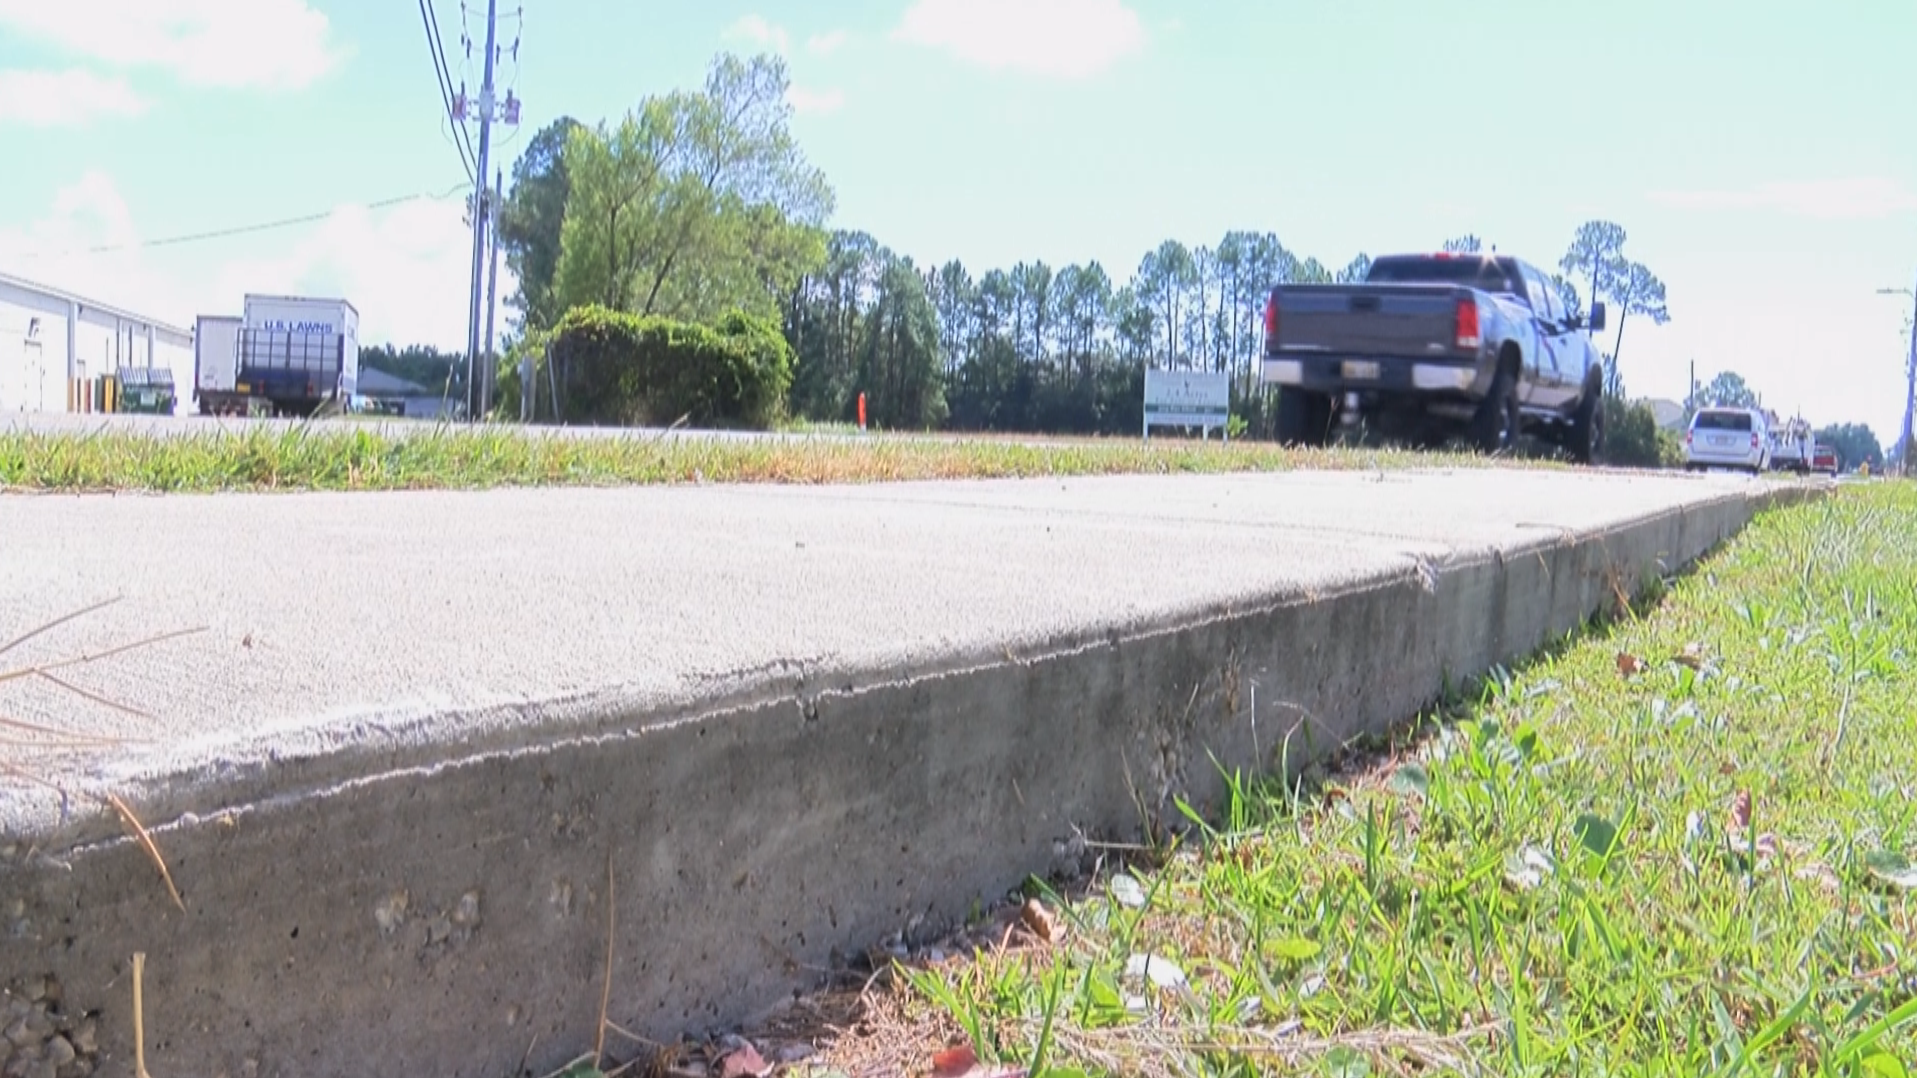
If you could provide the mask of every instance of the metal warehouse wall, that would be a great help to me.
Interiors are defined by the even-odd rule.
[[[0,412],[64,411],[66,406],[67,305],[64,301],[0,282]]]

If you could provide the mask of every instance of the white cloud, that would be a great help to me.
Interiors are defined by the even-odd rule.
[[[829,55],[843,46],[848,40],[848,33],[840,28],[830,31],[813,35],[808,39],[806,47],[809,52],[821,56]]]
[[[363,343],[417,343],[464,350],[472,251],[461,198],[422,198],[389,207],[341,206],[320,222],[230,239],[141,249],[142,235],[112,178],[92,169],[59,192],[43,217],[27,229],[0,233],[0,269],[186,328],[198,314],[238,314],[246,291],[345,297],[360,311]],[[502,257],[498,288],[502,301],[495,324],[502,334],[506,326],[503,299],[515,285]],[[248,250],[236,256],[230,253],[237,245]]]
[[[82,125],[98,117],[131,118],[145,114],[148,106],[123,77],[102,75],[80,67],[61,70],[0,70],[0,125],[17,124],[32,127],[61,127]]]
[[[1739,190],[1664,191],[1651,193],[1650,200],[1666,206],[1712,210],[1767,210],[1826,220],[1869,220],[1917,210],[1917,193],[1887,178],[1866,177],[1802,182],[1770,182]]]
[[[1138,14],[1120,0],[919,0],[905,14],[892,36],[899,41],[943,50],[964,61],[995,69],[1008,69],[1073,80],[1096,74],[1144,48],[1146,33]]]
[[[119,68],[158,67],[189,85],[213,88],[300,89],[317,81],[344,60],[349,52],[334,40],[328,16],[299,0],[0,0],[0,26],[15,34],[44,41],[71,54]]]
[[[729,41],[745,42],[769,48],[773,51],[782,55],[788,53],[790,47],[789,36],[785,30],[757,14],[748,14],[736,21],[724,31],[723,37]]]
[[[248,291],[344,297],[353,303],[361,315],[360,339],[364,343],[426,344],[461,351],[465,350],[472,254],[472,233],[463,222],[463,200],[422,199],[375,211],[358,205],[339,206],[330,217],[287,246],[283,254],[228,262],[219,268],[217,291],[237,314],[241,296]],[[502,257],[497,291],[502,298],[510,293],[514,283]],[[496,334],[506,329],[503,299],[495,318]]]
[[[192,304],[176,283],[146,265],[134,246],[140,241],[128,206],[109,176],[97,169],[84,172],[74,183],[60,189],[44,215],[24,229],[0,232],[0,268],[33,281],[69,290],[95,300],[177,325],[188,325]]]
[[[829,89],[816,91],[795,85],[788,89],[787,99],[796,113],[804,115],[823,115],[835,112],[843,107],[845,100],[843,92],[837,89]]]

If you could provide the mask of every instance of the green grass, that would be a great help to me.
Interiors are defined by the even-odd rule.
[[[1368,765],[1322,786],[1235,784],[1228,818],[1196,827],[1181,844],[1063,904],[1064,942],[910,975],[917,1004],[967,1030],[982,1057],[1026,1063],[1041,1051],[1059,1073],[1189,1074],[1904,1075],[1917,1059],[1917,870],[1910,867],[1917,823],[1917,484],[1877,484],[1767,515],[1644,614],[1583,637],[1425,723]],[[1156,988],[1134,974],[1147,955],[1177,974]]]
[[[1419,466],[1473,467],[1491,463],[1479,456],[1362,449],[1291,451],[1267,444],[1211,444],[1163,439],[1031,443],[1002,438],[871,436],[860,439],[793,437],[760,440],[661,438],[655,435],[570,437],[510,428],[459,428],[432,426],[396,434],[362,427],[314,425],[151,436],[107,429],[82,435],[0,431],[0,490],[193,492],[285,490],[356,490],[738,482],[814,483],[1118,474],[1276,471],[1300,468],[1373,469]]]

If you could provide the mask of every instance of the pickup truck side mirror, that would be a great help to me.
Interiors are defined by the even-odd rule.
[[[1591,305],[1588,321],[1588,329],[1593,332],[1600,332],[1604,330],[1606,323],[1606,308],[1604,303],[1600,301],[1594,301]]]

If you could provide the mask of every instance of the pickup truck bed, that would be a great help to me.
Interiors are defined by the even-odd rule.
[[[1267,299],[1264,382],[1279,386],[1279,434],[1281,441],[1323,445],[1338,419],[1429,446],[1460,433],[1485,452],[1507,452],[1527,430],[1563,444],[1582,462],[1598,459],[1603,437],[1601,365],[1586,330],[1603,327],[1603,304],[1595,304],[1590,321],[1567,317],[1543,274],[1514,258],[1471,255],[1409,255],[1379,259],[1363,283],[1328,285],[1277,285]]]

